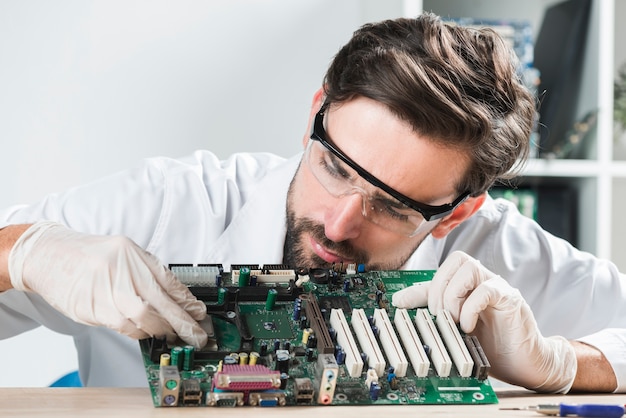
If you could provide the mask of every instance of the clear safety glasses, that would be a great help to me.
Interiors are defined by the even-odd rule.
[[[362,215],[372,222],[388,230],[411,237],[425,230],[427,226],[449,214],[469,196],[470,192],[464,192],[451,203],[437,206],[433,206],[415,201],[383,183],[352,160],[334,145],[327,136],[323,124],[325,111],[328,105],[324,105],[316,115],[312,128],[311,139],[306,148],[304,157],[310,170],[322,186],[332,195],[336,197],[341,197],[356,193],[362,194]]]

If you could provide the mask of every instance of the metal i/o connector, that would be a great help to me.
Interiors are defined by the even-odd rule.
[[[440,332],[457,369],[461,377],[469,377],[472,373],[474,363],[463,341],[459,331],[450,314],[447,310],[441,310],[437,313],[436,322]]]
[[[243,406],[244,404],[244,392],[206,392],[206,406],[228,407]]]
[[[255,390],[278,389],[281,383],[279,371],[271,370],[264,366],[260,365],[223,365],[222,370],[215,373],[213,377],[213,383],[216,388],[224,390]]]
[[[411,361],[411,364],[417,377],[427,377],[430,366],[430,361],[423,347],[423,344],[418,335],[416,330],[406,309],[399,308],[395,310],[394,323],[402,341],[405,349]]]
[[[319,382],[318,396],[317,403],[325,405],[331,404],[333,399],[338,376],[339,374],[339,368],[336,362],[334,355],[330,354],[320,354],[318,357],[316,367],[316,375]]]
[[[177,366],[166,365],[160,367],[159,374],[159,395],[161,402],[161,406],[178,406],[178,401],[180,389],[180,382],[181,380],[179,371]]]
[[[343,311],[340,309],[331,309],[330,321],[331,325],[337,333],[337,341],[346,353],[345,364],[348,372],[351,377],[359,377],[362,372],[364,364],[357,345],[351,332]]]
[[[408,366],[408,361],[396,335],[386,310],[384,309],[374,309],[374,321],[379,330],[379,339],[387,357],[389,363],[394,369],[396,376],[401,377],[405,377]]]
[[[351,322],[352,328],[353,328],[362,349],[368,357],[368,366],[374,369],[379,376],[384,374],[386,363],[379,346],[373,333],[371,327],[363,309],[353,309],[352,313]]]
[[[261,406],[265,407],[278,406],[286,406],[286,396],[284,392],[280,391],[267,391],[265,392],[251,392],[248,397],[248,401],[249,405],[254,406]]]
[[[431,359],[439,377],[449,377],[451,370],[452,362],[442,340],[437,331],[437,330],[428,310],[424,308],[416,310],[415,322],[424,342],[430,346],[431,352]]]

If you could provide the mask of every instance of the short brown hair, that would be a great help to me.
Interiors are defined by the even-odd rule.
[[[511,168],[528,157],[529,140],[535,118],[535,104],[533,96],[521,82],[518,71],[518,61],[514,53],[494,31],[487,29],[472,29],[446,23],[434,14],[425,13],[414,19],[401,18],[363,25],[336,55],[324,79],[326,102],[339,103],[363,96],[384,104],[401,119],[409,123],[416,132],[434,141],[458,148],[472,157],[468,172],[457,186],[459,192],[469,191],[476,196],[488,190],[497,180],[514,177]]]

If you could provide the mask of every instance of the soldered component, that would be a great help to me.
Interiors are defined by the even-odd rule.
[[[159,372],[159,398],[161,402],[161,406],[178,406],[178,401],[180,389],[180,374],[177,366],[161,366]]]
[[[219,267],[215,266],[203,266],[181,265],[170,265],[170,269],[175,275],[179,281],[188,286],[211,286],[215,287],[218,286],[217,277],[221,274]]]
[[[436,322],[441,335],[446,345],[450,355],[461,377],[469,377],[472,373],[474,362],[463,341],[459,331],[450,313],[446,310],[439,310],[436,317]]]
[[[328,405],[332,403],[339,373],[339,369],[333,354],[320,354],[318,357],[316,367],[316,377],[319,382],[318,397],[317,401],[319,404]]]
[[[183,370],[187,371],[192,370],[194,366],[195,354],[195,347],[191,345],[187,345],[183,347],[184,356],[183,363]]]
[[[262,365],[257,365],[253,366],[249,365],[242,366],[237,364],[233,365],[224,364],[221,371],[214,374],[213,379],[214,388],[225,390],[245,391],[250,390],[255,390],[276,389],[280,387],[280,372],[272,370]]]
[[[244,392],[206,392],[206,400],[205,402],[207,406],[227,407],[244,406]]]
[[[266,300],[265,306],[265,310],[270,311],[274,309],[275,304],[278,293],[276,289],[271,288],[268,290],[268,294]]]
[[[294,381],[294,395],[296,403],[300,405],[303,404],[311,404],[314,398],[314,387],[312,382],[310,378],[296,378]]]
[[[170,361],[171,357],[170,354],[166,353],[162,353],[160,357],[160,366],[166,366],[170,365]]]
[[[202,396],[202,391],[200,385],[200,381],[197,379],[186,379],[182,381],[182,404],[186,406],[198,406],[201,404]]]
[[[373,333],[364,310],[355,308],[352,312],[351,321],[352,328],[356,335],[363,352],[368,356],[368,366],[374,369],[378,375],[382,375],[385,369],[386,363],[379,346]]]
[[[463,339],[474,362],[474,377],[477,379],[482,381],[487,379],[490,368],[490,364],[481,346],[477,337],[472,335],[465,335]]]
[[[184,356],[184,352],[183,347],[177,346],[176,346],[171,349],[170,353],[170,365],[175,366],[179,369],[177,370],[182,370],[183,368]]]
[[[418,335],[416,330],[406,309],[397,308],[395,312],[394,319],[394,323],[402,341],[405,349],[409,357],[416,376],[421,377],[427,376],[430,366],[430,361],[423,347],[423,344]]]
[[[256,280],[257,284],[286,283],[296,279],[296,274],[294,269],[278,269],[274,270],[264,269],[251,269],[247,268],[247,270],[244,274],[256,276]],[[233,269],[233,281],[241,284],[239,277],[242,269],[238,271]],[[249,279],[245,282],[248,283]]]
[[[331,325],[337,332],[337,341],[345,352],[346,353],[345,364],[349,374],[352,377],[358,377],[361,375],[364,363],[360,355],[358,347],[349,327],[343,311],[340,309],[332,309],[330,319]]]
[[[306,316],[308,319],[317,339],[317,347],[318,353],[330,354],[334,352],[334,344],[331,338],[327,327],[316,298],[313,294],[309,293],[301,296],[305,309]]]
[[[399,377],[405,377],[408,366],[408,361],[396,335],[386,310],[382,309],[375,309],[373,317],[376,325],[379,331],[379,339],[384,350],[389,363],[394,369],[395,375]]]
[[[261,406],[265,407],[278,406],[282,406],[286,405],[286,397],[284,392],[280,391],[266,391],[264,392],[251,392],[248,397],[248,404],[252,406]]]
[[[437,373],[441,377],[449,377],[451,370],[452,362],[442,340],[438,333],[434,323],[427,308],[422,308],[416,310],[415,321],[416,325],[425,343],[429,345],[431,350],[430,356]]]

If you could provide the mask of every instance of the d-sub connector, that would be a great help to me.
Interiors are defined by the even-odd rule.
[[[206,406],[229,407],[244,406],[244,396],[243,392],[207,392],[206,397]]]
[[[282,406],[286,405],[286,397],[284,392],[274,391],[269,391],[265,392],[250,392],[248,400],[249,405],[254,406],[262,406],[266,407],[277,406]]]

